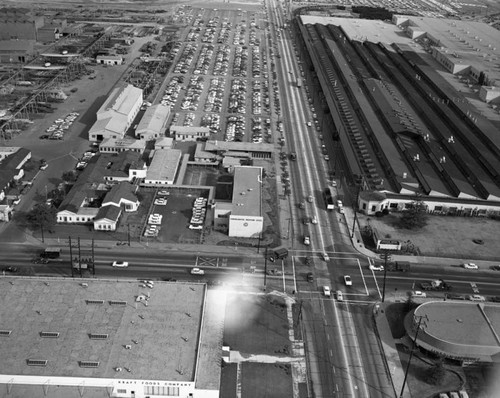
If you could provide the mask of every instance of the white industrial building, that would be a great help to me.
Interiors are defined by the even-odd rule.
[[[0,300],[6,304],[0,310],[0,389],[9,397],[42,397],[65,398],[80,397],[99,398],[120,397],[124,398],[171,397],[215,398],[219,396],[224,316],[225,293],[215,290],[208,291],[205,284],[193,283],[148,282],[87,279],[74,280],[53,278],[41,279],[8,277],[0,277]]]
[[[207,140],[210,136],[210,131],[209,127],[191,126],[170,126],[170,133],[176,141],[188,141]]]
[[[89,131],[89,141],[101,141],[106,138],[122,139],[142,106],[143,100],[143,94],[142,90],[131,85],[127,85],[118,87],[114,89],[97,112],[97,120]]]
[[[146,175],[144,182],[145,185],[152,185],[157,186],[174,184],[175,178],[181,162],[182,152],[176,149],[159,149],[154,151],[154,154]]]
[[[258,167],[244,166],[234,167],[234,180],[232,200],[231,203],[220,201],[216,202],[214,213],[214,228],[222,231],[227,230],[230,237],[258,237],[263,230],[262,201],[262,168]]]
[[[148,107],[141,119],[135,131],[135,137],[146,141],[159,138],[165,136],[165,131],[167,128],[167,122],[170,115],[170,107],[165,105],[158,104],[153,106]]]

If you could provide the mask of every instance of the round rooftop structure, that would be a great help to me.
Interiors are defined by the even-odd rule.
[[[500,362],[500,305],[491,303],[436,301],[431,301],[421,305],[407,315],[404,322],[406,331],[409,337],[414,340],[420,322],[420,327],[416,343],[419,347],[439,355],[465,363],[482,362]]]

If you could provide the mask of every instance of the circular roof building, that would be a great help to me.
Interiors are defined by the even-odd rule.
[[[404,322],[407,334],[413,341],[417,336],[416,345],[430,352],[465,363],[482,362],[500,362],[500,305],[491,303],[459,302],[434,302],[430,301],[421,305],[407,315]]]

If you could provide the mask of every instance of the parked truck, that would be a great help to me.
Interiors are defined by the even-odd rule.
[[[440,279],[436,279],[429,282],[424,282],[420,284],[422,290],[430,291],[435,290],[433,291],[444,290],[450,290],[452,286],[444,281],[445,280]]]
[[[288,250],[285,248],[276,248],[274,249],[273,249],[272,253],[269,257],[269,260],[272,262],[277,261],[275,260],[283,259],[287,258],[288,254]]]
[[[398,261],[394,262],[389,262],[387,265],[387,270],[389,271],[393,271],[406,272],[410,271],[410,262],[404,261]]]

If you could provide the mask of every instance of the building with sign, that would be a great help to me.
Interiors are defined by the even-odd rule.
[[[262,168],[258,167],[241,166],[234,168],[234,178],[232,198],[231,202],[223,201],[217,201],[214,210],[214,228],[221,231],[227,231],[230,237],[258,237],[263,229],[262,202]]]
[[[0,280],[0,300],[11,303],[0,308],[0,387],[6,395],[14,397],[33,397],[37,396],[106,398],[113,397],[190,397],[215,398],[219,396],[223,330],[225,295],[215,290],[208,291],[205,284],[160,282],[87,280],[49,279],[23,279],[3,276]]]

